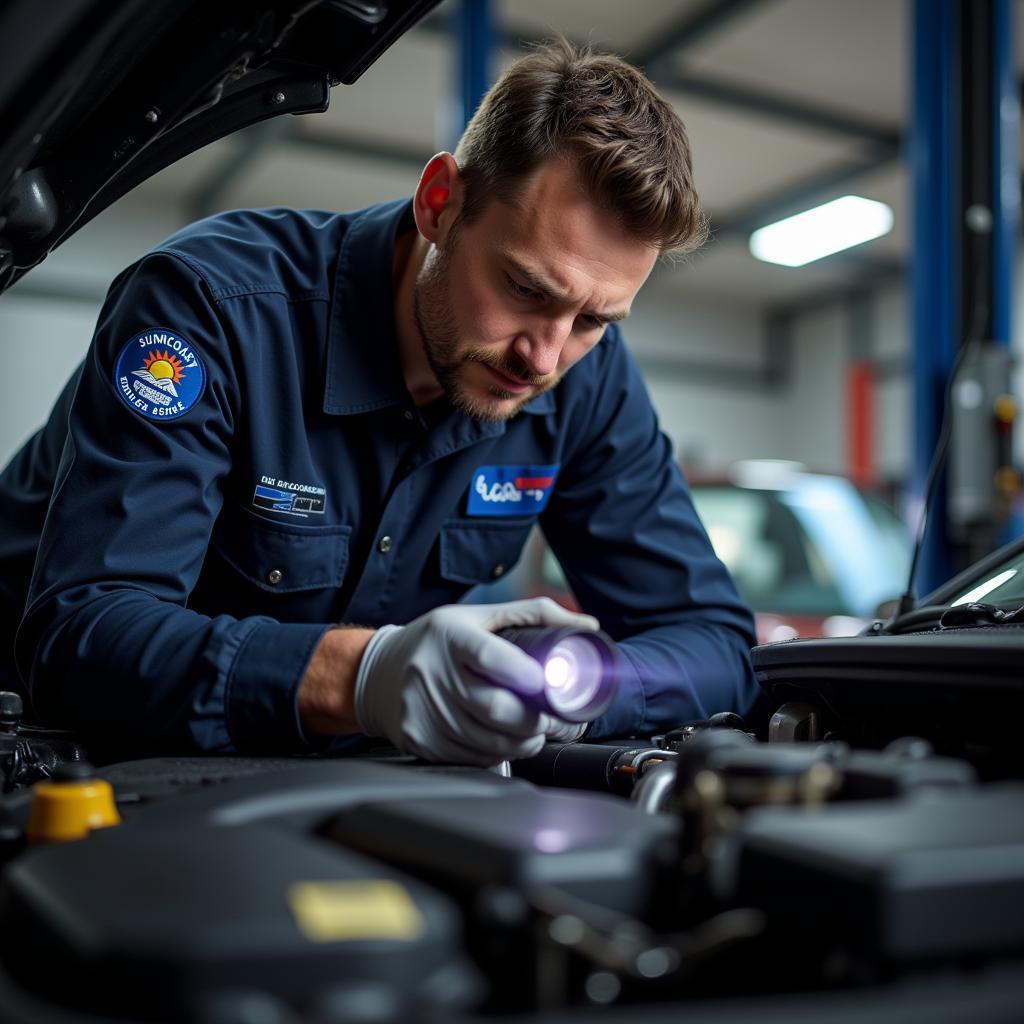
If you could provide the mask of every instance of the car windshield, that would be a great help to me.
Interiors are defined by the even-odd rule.
[[[989,604],[1019,606],[1024,604],[1024,552],[1020,552],[992,571],[985,580],[966,589],[954,597],[950,604],[954,606],[983,602]]]
[[[775,492],[740,488],[703,486],[693,488],[694,501],[717,554],[728,568],[747,603],[755,610],[781,613],[826,615],[848,612],[840,594],[834,574],[792,510],[782,503]]]
[[[717,553],[732,574],[745,600],[757,611],[799,615],[836,615],[871,616],[879,603],[899,593],[907,570],[908,546],[905,528],[890,508],[874,499],[866,498],[849,481],[842,478],[808,474],[796,476],[785,488],[758,488],[727,485],[694,485],[691,493]]]

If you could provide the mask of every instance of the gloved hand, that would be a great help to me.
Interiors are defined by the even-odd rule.
[[[370,639],[360,663],[355,684],[355,711],[361,727],[368,735],[386,738],[399,749],[427,760],[488,766],[504,760],[535,755],[543,748],[548,717],[526,707],[512,691],[527,694],[539,692],[544,685],[543,670],[534,659],[493,632],[510,626],[543,625],[598,629],[593,617],[569,612],[546,597],[492,605],[451,605],[437,608],[404,626],[389,625],[379,628]]]
[[[544,714],[542,718],[542,726],[547,740],[557,743],[572,743],[581,739],[589,726],[587,722],[579,723],[567,722],[561,719]]]

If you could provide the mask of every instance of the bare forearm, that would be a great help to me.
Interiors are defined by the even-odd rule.
[[[310,660],[298,691],[298,712],[303,729],[309,735],[327,735],[360,732],[360,725],[356,716],[354,694],[357,671],[365,648],[374,630],[356,627],[342,627],[330,630],[322,637]]]

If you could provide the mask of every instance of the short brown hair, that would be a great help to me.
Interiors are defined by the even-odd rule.
[[[593,202],[616,213],[627,231],[665,253],[682,253],[697,248],[708,235],[693,182],[689,142],[683,122],[642,73],[615,55],[593,52],[562,39],[543,45],[513,63],[488,92],[461,137],[455,155],[466,187],[460,220],[471,224],[494,197],[514,204],[520,181],[549,158],[566,156],[575,161],[583,188]]]

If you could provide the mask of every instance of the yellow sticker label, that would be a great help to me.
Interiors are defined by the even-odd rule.
[[[288,890],[288,901],[299,928],[306,938],[314,942],[328,942],[379,939],[411,941],[421,936],[426,928],[422,914],[405,888],[396,882],[384,880],[297,882]]]

